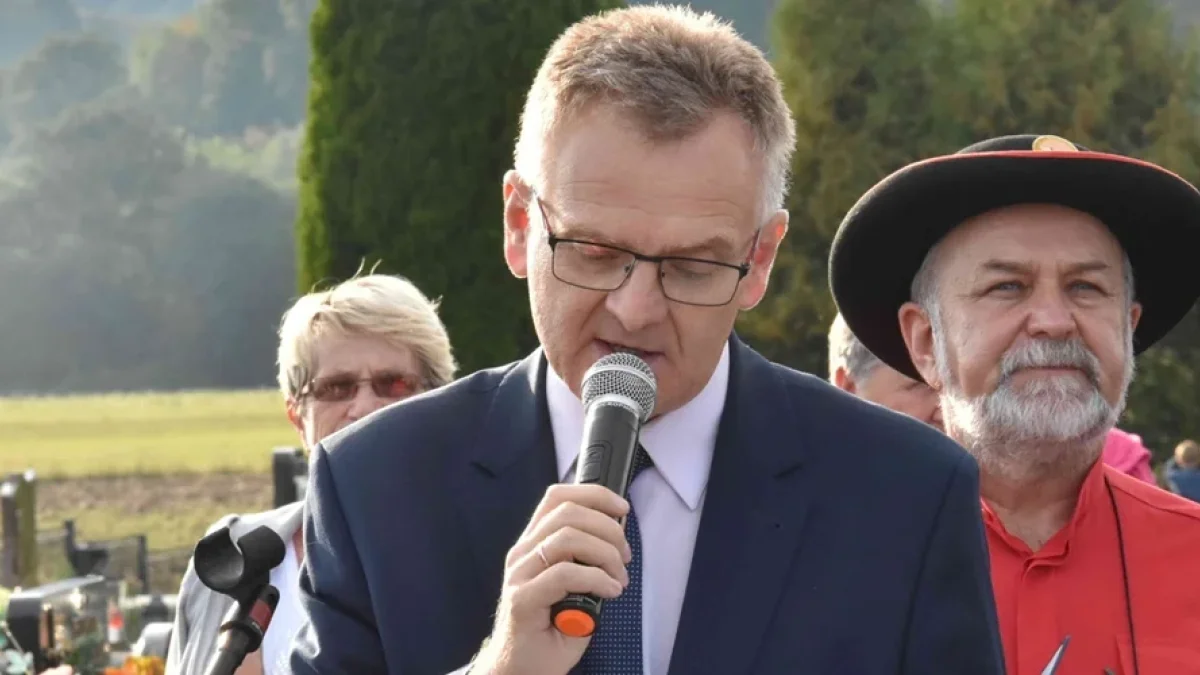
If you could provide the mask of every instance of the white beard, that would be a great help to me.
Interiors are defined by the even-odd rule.
[[[946,432],[966,447],[986,473],[1011,482],[1025,482],[1037,476],[1082,470],[1094,463],[1102,451],[1104,438],[1124,410],[1126,390],[1133,376],[1132,332],[1127,326],[1125,371],[1119,401],[1111,406],[1099,390],[1099,360],[1078,339],[1029,341],[1005,353],[1000,365],[1001,377],[994,391],[974,398],[965,396],[951,370],[944,330],[934,315],[933,333],[939,376],[944,384],[940,397]],[[1072,367],[1083,373],[1067,373],[1023,384],[1014,383],[1013,376],[1021,370],[1036,367]]]

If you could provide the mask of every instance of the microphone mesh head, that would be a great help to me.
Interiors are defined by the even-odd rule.
[[[582,400],[585,408],[598,398],[608,395],[618,395],[633,400],[640,409],[638,416],[643,423],[647,420],[655,408],[657,383],[652,369],[639,357],[631,353],[617,352],[600,358],[584,375],[582,385]]]

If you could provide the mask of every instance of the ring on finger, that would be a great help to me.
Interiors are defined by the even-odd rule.
[[[544,543],[536,547],[536,552],[539,558],[543,563],[546,569],[549,569],[551,566],[546,556],[544,549]]]

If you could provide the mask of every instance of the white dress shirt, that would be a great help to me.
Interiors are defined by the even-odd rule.
[[[683,406],[646,424],[640,431],[640,441],[655,465],[643,471],[630,488],[630,501],[637,515],[642,544],[643,670],[647,675],[667,675],[687,584],[720,420],[725,401],[729,374],[729,348],[727,343],[713,374],[699,394]],[[584,406],[552,368],[547,368],[546,382],[548,408],[555,441],[559,477],[564,482],[572,481],[583,430]]]
[[[690,571],[720,420],[727,393],[729,373],[729,347],[727,342],[713,374],[702,391],[685,405],[644,425],[640,432],[640,442],[655,464],[641,473],[630,489],[630,500],[637,515],[642,543],[643,670],[646,675],[667,675]],[[584,412],[582,403],[553,369],[547,366],[546,380],[548,409],[555,443],[560,482],[571,482],[583,432]],[[449,675],[464,675],[470,672],[470,663]]]

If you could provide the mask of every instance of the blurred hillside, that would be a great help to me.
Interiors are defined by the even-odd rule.
[[[308,25],[316,0],[5,0],[0,3],[0,287],[18,290],[0,294],[0,394],[271,385],[277,317],[295,294],[294,234],[296,163],[302,139],[310,53]],[[779,0],[694,0],[692,6],[728,17],[751,40],[767,49],[771,14]],[[1167,0],[1178,12],[1176,27],[1187,26],[1200,11],[1197,0]]]
[[[307,91],[308,21],[315,4],[310,0],[213,0],[203,3],[138,0],[5,0],[0,10],[0,282],[9,291],[0,296],[0,393],[260,386],[272,383],[276,321],[295,291],[293,237],[295,168]]]

